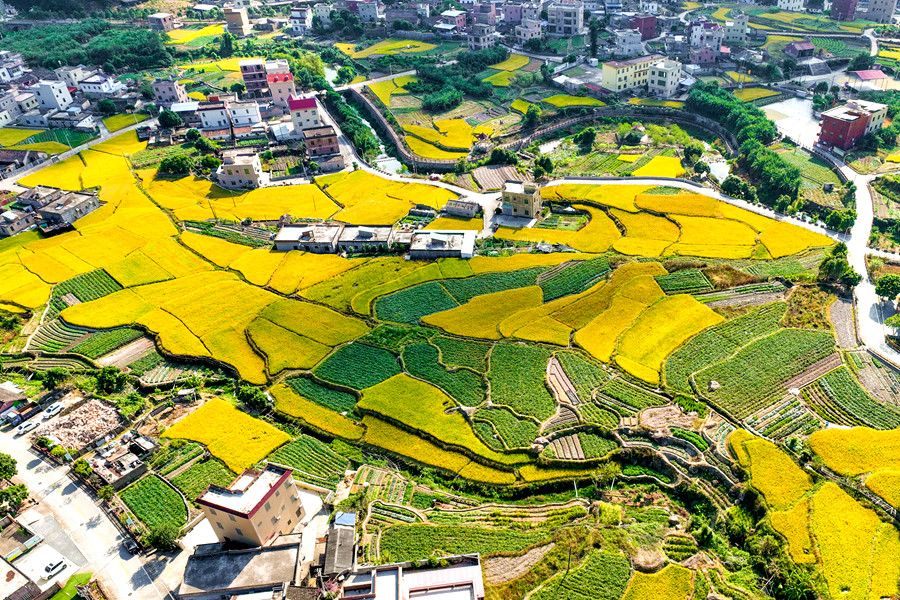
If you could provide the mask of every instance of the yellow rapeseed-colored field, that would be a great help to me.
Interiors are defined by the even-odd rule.
[[[240,256],[251,251],[250,247],[232,243],[215,237],[199,234],[190,231],[186,231],[181,235],[181,239],[184,244],[198,253],[208,260],[221,267],[226,267],[236,260]]]
[[[299,335],[275,324],[268,320],[260,318],[255,320],[248,326],[247,331],[256,347],[267,356],[267,369],[270,375],[275,375],[286,369],[310,369],[322,360],[331,352],[332,348],[305,337]]]
[[[635,199],[635,204],[639,208],[662,213],[702,217],[721,217],[720,206],[726,204],[706,195],[682,192],[670,195],[645,193],[639,194]]]
[[[771,521],[774,529],[786,537],[789,547],[789,552],[793,561],[798,564],[806,564],[815,563],[817,559],[813,551],[813,546],[809,529],[809,502],[808,498],[802,498],[791,510],[771,513]]]
[[[674,178],[681,177],[685,171],[681,164],[680,159],[676,157],[656,156],[646,164],[638,168],[632,173],[634,177],[669,177]]]
[[[760,99],[779,95],[780,92],[760,87],[756,87],[754,88],[747,88],[736,90],[733,93],[736,98],[745,102],[749,102]]]
[[[131,114],[120,114],[107,117],[102,120],[104,124],[110,132],[114,132],[129,126],[137,124],[149,118],[149,115],[141,113],[135,113]]]
[[[28,138],[44,131],[43,129],[3,127],[5,128],[0,129],[0,144],[4,147],[8,147],[17,145]]]
[[[533,105],[529,102],[522,99],[515,99],[510,106],[511,109],[522,114],[525,114],[529,108],[529,107]]]
[[[617,347],[617,356],[627,359],[629,366],[636,363],[646,368],[632,374],[654,385],[659,384],[659,373],[667,356],[694,335],[723,321],[725,319],[689,295],[677,295],[664,298],[643,311],[634,323],[622,336]]]
[[[514,71],[520,69],[528,64],[531,59],[527,56],[511,53],[509,57],[504,61],[495,65],[491,65],[487,68],[503,71]]]
[[[558,108],[564,108],[576,106],[598,107],[606,105],[603,102],[594,98],[573,96],[569,95],[556,95],[543,99],[543,101]]]
[[[872,491],[880,496],[893,507],[900,508],[900,471],[879,471],[866,478],[865,485]]]
[[[629,101],[630,104],[636,105],[655,106],[672,108],[676,108],[680,109],[684,106],[684,102],[669,100],[657,100],[641,98],[631,98]]]
[[[275,401],[275,409],[288,416],[306,423],[315,430],[324,432],[330,435],[349,440],[359,440],[365,431],[363,428],[346,417],[341,415],[299,395],[287,385],[280,383],[271,388],[270,392]]]
[[[420,41],[412,40],[400,40],[392,38],[377,43],[361,51],[353,51],[353,44],[335,44],[340,50],[348,54],[352,51],[351,57],[355,59],[364,59],[376,54],[389,55],[401,53],[413,53],[422,52],[435,49],[436,45]]]
[[[900,430],[879,431],[863,427],[859,427],[848,430],[829,429],[814,433],[809,440],[811,449],[818,454],[829,468],[842,475],[853,477],[861,474],[884,470],[891,471],[900,471]]]
[[[674,564],[670,564],[657,573],[651,574],[636,572],[633,576],[624,596],[623,600],[690,600],[693,590],[693,571]]]
[[[743,441],[743,447],[749,459],[749,468],[752,484],[764,497],[773,510],[780,511],[789,510],[808,491],[812,488],[812,481],[808,474],[793,462],[789,456],[772,443],[759,437]]]
[[[516,75],[516,71],[500,71],[481,80],[487,82],[496,87],[506,87],[510,86],[512,81]]]
[[[483,219],[477,217],[469,219],[451,216],[437,218],[427,225],[424,229],[433,230],[470,230],[481,231],[484,227],[484,223]]]
[[[288,435],[265,422],[249,416],[223,400],[214,398],[164,432],[163,436],[172,439],[187,439],[204,444],[215,457],[223,461],[229,468],[238,473],[263,459],[278,447],[291,440]]]
[[[539,306],[542,301],[542,290],[537,286],[522,288],[478,296],[462,306],[423,317],[422,321],[456,335],[493,339],[502,339],[498,327],[500,322],[513,314],[527,308]]]
[[[211,25],[198,29],[178,29],[168,32],[170,40],[165,43],[171,45],[186,44],[198,38],[217,35],[221,35],[224,31],[224,25]]]
[[[614,297],[609,307],[583,328],[578,330],[575,334],[574,339],[576,343],[597,359],[609,363],[619,338],[634,322],[646,308],[646,304],[629,298],[620,294]]]
[[[826,236],[786,222],[777,222],[760,234],[759,238],[774,259],[800,252],[809,248],[831,246],[834,242]]]
[[[420,157],[442,160],[457,160],[460,158],[464,158],[468,155],[468,151],[462,151],[456,152],[444,150],[431,143],[422,140],[414,136],[406,136],[404,139],[412,152]]]
[[[751,247],[756,244],[757,232],[742,222],[725,219],[676,215],[670,217],[679,225],[681,232],[678,242],[682,244],[720,246],[747,246]]]
[[[317,178],[316,184],[329,195],[345,206],[334,218],[357,224],[392,224],[407,214],[410,209],[417,204],[425,204],[439,210],[450,199],[457,198],[455,194],[443,188],[426,184],[396,182],[383,179],[361,170],[348,173],[339,173]]]

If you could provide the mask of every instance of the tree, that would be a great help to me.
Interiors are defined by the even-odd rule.
[[[828,87],[829,89],[828,83],[824,81],[821,81],[815,85],[814,93],[823,95],[828,92]]]
[[[694,142],[690,142],[685,146],[684,151],[685,157],[691,162],[695,162],[702,156],[703,152],[703,147],[699,144]]]
[[[112,500],[116,493],[113,487],[108,485],[101,487],[98,491],[98,497],[103,500],[108,501]]]
[[[871,68],[874,63],[874,57],[871,56],[868,51],[862,51],[852,58],[846,70],[848,71],[866,70]]]
[[[143,98],[148,100],[153,99],[155,95],[152,86],[149,82],[143,82],[140,86],[139,90]]]
[[[255,409],[259,410],[268,408],[269,404],[267,395],[260,389],[250,386],[242,386],[236,391],[236,396],[239,401]]]
[[[246,92],[246,88],[244,82],[236,82],[229,87],[230,91],[236,94],[239,98]]]
[[[194,141],[194,147],[200,151],[205,154],[217,152],[220,148],[218,143],[202,136]]]
[[[518,164],[518,158],[514,151],[506,149],[494,148],[488,160],[488,164],[493,165],[513,165]]]
[[[599,491],[600,490],[607,487],[612,484],[613,480],[621,474],[621,467],[616,463],[611,461],[599,465],[594,471],[591,476],[595,489]]]
[[[403,31],[410,31],[413,29],[413,25],[411,22],[401,19],[393,20],[392,27],[394,30]]]
[[[17,511],[28,496],[28,490],[26,486],[22,484],[18,484],[6,488],[0,491],[0,502],[6,503],[11,510],[13,512]]]
[[[114,102],[109,99],[105,98],[98,101],[98,110],[102,113],[106,115],[112,115],[116,113],[116,106]]]
[[[591,18],[589,24],[590,47],[591,51],[591,56],[596,57],[598,53],[598,40],[599,32],[601,27],[599,21],[595,18]]]
[[[43,387],[48,390],[57,388],[68,378],[69,374],[66,370],[60,367],[53,367],[44,373],[43,383]]]
[[[17,474],[17,461],[9,455],[4,453],[0,453],[0,479],[9,480]]]
[[[819,267],[819,278],[824,281],[836,282],[840,282],[851,287],[855,286],[861,281],[861,277],[849,263],[847,259],[848,253],[846,244],[840,242],[828,251],[825,256]]]
[[[535,164],[543,169],[546,173],[550,173],[554,170],[554,165],[551,159],[547,156],[542,155],[535,158]]]
[[[892,274],[885,274],[878,278],[876,282],[876,294],[884,300],[894,300],[900,293],[900,275]]]
[[[711,171],[709,164],[703,161],[697,161],[694,165],[694,169],[695,173],[699,174],[708,173]]]
[[[220,39],[218,54],[222,57],[229,57],[233,55],[234,51],[235,36],[230,33],[224,33]]]
[[[739,197],[741,193],[741,185],[743,182],[737,177],[733,175],[729,175],[721,184],[722,191],[726,194],[733,197]]]
[[[457,162],[454,167],[454,173],[460,175],[466,173],[468,168],[468,164],[465,158],[460,158]]]
[[[161,127],[168,128],[176,128],[183,125],[183,121],[179,115],[165,108],[159,115],[159,123]]]
[[[527,110],[524,117],[523,125],[527,128],[531,128],[536,126],[540,121],[542,117],[542,112],[540,108],[535,104],[531,104]]]
[[[183,153],[164,158],[160,163],[159,168],[159,172],[166,174],[181,175],[189,173],[193,167],[193,159],[189,156]]]
[[[350,83],[356,76],[356,72],[354,68],[349,66],[343,66],[338,69],[336,83],[341,84]]]
[[[122,390],[128,378],[118,367],[108,366],[102,368],[96,376],[97,384],[97,388],[100,393],[111,394]]]
[[[201,168],[205,169],[214,170],[218,168],[222,163],[220,159],[214,155],[210,154],[211,155],[205,155],[200,159],[199,164]]]
[[[533,178],[537,180],[538,179],[542,178],[545,174],[545,172],[543,168],[539,166],[535,166],[533,169]]]
[[[144,538],[148,544],[160,550],[171,550],[176,547],[175,543],[178,533],[177,527],[168,524],[154,526]]]
[[[187,131],[185,136],[187,141],[191,142],[195,142],[197,140],[201,137],[201,133],[197,128],[192,128]]]
[[[532,38],[525,41],[523,46],[525,50],[533,52],[542,52],[544,44],[542,39],[537,38]]]
[[[596,131],[594,127],[587,127],[573,137],[573,141],[584,149],[590,149],[595,141],[596,135]]]

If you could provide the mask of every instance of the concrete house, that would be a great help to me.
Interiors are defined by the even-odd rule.
[[[338,240],[343,227],[338,225],[286,225],[280,229],[274,240],[275,249],[279,251],[301,250],[303,251],[324,254],[332,254],[336,252]]]
[[[540,215],[542,203],[539,185],[532,183],[525,183],[513,180],[507,180],[504,184],[502,190],[501,206],[502,214],[530,218],[535,218]]]
[[[61,81],[49,80],[42,80],[30,88],[36,99],[41,110],[65,110],[72,102],[72,97],[65,83]]]
[[[220,541],[241,543],[253,546],[265,546],[277,537],[291,532],[304,516],[305,512],[292,476],[293,470],[269,464],[262,471],[246,470],[227,488],[211,484],[195,502],[200,506]]]
[[[160,12],[148,16],[148,21],[151,29],[157,31],[168,32],[174,29],[175,22],[173,13]]]
[[[584,24],[584,3],[580,0],[559,0],[551,3],[547,8],[548,18],[548,23],[547,30],[549,35],[553,37],[567,37],[583,35],[587,33],[587,29]]]
[[[235,189],[259,188],[263,181],[263,172],[259,157],[254,151],[240,150],[223,151],[223,162],[218,168],[216,172],[218,182],[223,187]]]
[[[312,28],[313,11],[307,7],[291,8],[289,23],[289,32],[291,35],[298,36],[306,35]]]
[[[672,98],[677,92],[679,83],[682,78],[681,70],[683,66],[679,61],[666,59],[652,64],[648,70],[648,91],[653,95],[664,98]]]
[[[189,102],[190,100],[187,94],[185,86],[176,79],[156,79],[151,84],[154,94],[154,98],[157,104],[164,106],[169,106],[173,104]]]
[[[328,156],[340,153],[340,149],[337,134],[332,126],[329,125],[320,127],[303,129],[302,133],[302,137],[306,145],[308,153],[310,157]]]
[[[298,137],[301,131],[307,128],[313,128],[320,127],[324,124],[320,116],[316,100],[314,96],[303,98],[293,95],[288,98],[288,106],[295,133]]]
[[[467,35],[468,49],[474,51],[494,47],[496,43],[495,28],[493,25],[475,23],[472,27],[471,32]]]
[[[225,7],[224,12],[226,19],[228,32],[236,37],[240,38],[248,36],[252,29],[251,25],[248,18],[246,8],[237,8]]]

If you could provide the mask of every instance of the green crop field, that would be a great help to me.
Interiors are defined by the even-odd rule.
[[[456,307],[458,303],[452,298],[441,283],[431,282],[415,286],[378,299],[375,304],[375,313],[379,319],[400,323],[417,324],[422,317]]]
[[[425,380],[443,389],[449,395],[465,406],[477,406],[484,400],[485,390],[480,376],[466,369],[450,372],[438,363],[438,349],[427,343],[419,343],[406,346],[403,351],[403,363],[406,371],[415,377]]]
[[[441,336],[437,336],[432,341],[440,350],[442,364],[451,367],[467,367],[479,372],[486,372],[487,354],[491,348],[491,344]]]
[[[401,372],[396,357],[388,351],[361,343],[354,343],[342,347],[336,352],[327,358],[315,371],[316,376],[326,381],[359,390],[376,385]]]
[[[334,488],[350,465],[348,460],[335,452],[327,445],[309,436],[302,436],[280,448],[267,457],[268,461],[294,468],[294,477],[316,484]]]
[[[610,375],[598,366],[574,352],[565,351],[555,354],[566,374],[572,382],[582,402],[588,402],[591,398],[594,391],[610,379]]]
[[[97,332],[84,341],[71,348],[71,352],[77,353],[92,359],[97,359],[141,337],[144,333],[139,330],[127,328],[117,329]]]
[[[536,600],[583,600],[588,597],[597,600],[619,600],[624,593],[631,575],[630,563],[621,553],[599,552],[591,553],[586,560],[565,577],[558,577],[547,582],[532,598]]]
[[[533,444],[538,432],[538,424],[530,419],[519,419],[507,409],[490,407],[478,410],[473,416],[476,421],[481,420],[492,424],[500,438],[508,449],[527,449]]]
[[[544,375],[550,355],[550,351],[538,346],[529,346],[518,344],[497,344],[492,351],[490,359],[490,369],[488,376],[491,386],[491,399],[494,405],[507,406],[520,414],[532,416],[542,420],[550,416],[555,411],[555,401],[544,384]]]
[[[706,292],[713,290],[713,286],[705,275],[700,271],[696,269],[687,269],[666,275],[658,276],[654,278],[666,294],[688,293],[689,294]]]
[[[286,380],[286,382],[298,395],[324,407],[335,411],[341,413],[347,412],[352,413],[355,407],[357,399],[353,394],[323,386],[310,379],[302,377],[297,377]]]
[[[484,558],[495,555],[521,552],[529,547],[548,540],[550,533],[546,530],[524,531],[489,529],[478,527],[441,526],[414,524],[391,527],[383,532],[380,544],[382,553],[388,553],[392,561],[403,561],[423,559],[435,553],[446,554],[480,553]]]
[[[587,289],[610,271],[608,262],[603,257],[586,261],[578,261],[562,270],[551,274],[547,277],[539,278],[538,283],[542,290],[544,303],[567,295],[579,293]]]
[[[192,500],[197,498],[208,486],[213,484],[225,487],[229,486],[237,476],[221,462],[215,459],[210,459],[205,461],[196,463],[184,472],[171,479],[172,483],[185,494],[188,499]]]
[[[121,498],[133,513],[145,524],[152,529],[158,526],[167,525],[180,528],[187,523],[187,510],[181,497],[157,476],[149,475],[128,487],[121,492]]]

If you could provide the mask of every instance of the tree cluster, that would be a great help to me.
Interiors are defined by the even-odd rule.
[[[418,81],[407,84],[406,88],[414,93],[423,94],[423,108],[428,111],[442,112],[453,108],[461,103],[464,95],[479,98],[490,98],[493,94],[493,85],[478,78],[478,73],[490,65],[502,62],[508,58],[510,52],[501,46],[472,52],[463,52],[458,55],[457,63],[440,67],[433,64],[421,64],[417,67]]]
[[[324,101],[332,115],[336,117],[344,133],[353,143],[357,151],[365,157],[376,154],[379,150],[380,144],[370,128],[363,122],[356,108],[344,101],[343,97],[328,86]]]
[[[799,169],[789,164],[779,155],[766,147],[756,139],[747,139],[740,145],[738,163],[748,171],[756,185],[759,198],[763,203],[771,206],[782,196],[787,196],[792,199],[797,197],[801,181],[801,174]]]
[[[824,281],[829,282],[838,282],[852,287],[858,284],[861,280],[861,275],[857,273],[849,263],[847,258],[848,252],[846,244],[840,242],[828,251],[825,256],[819,267],[819,278]]]

